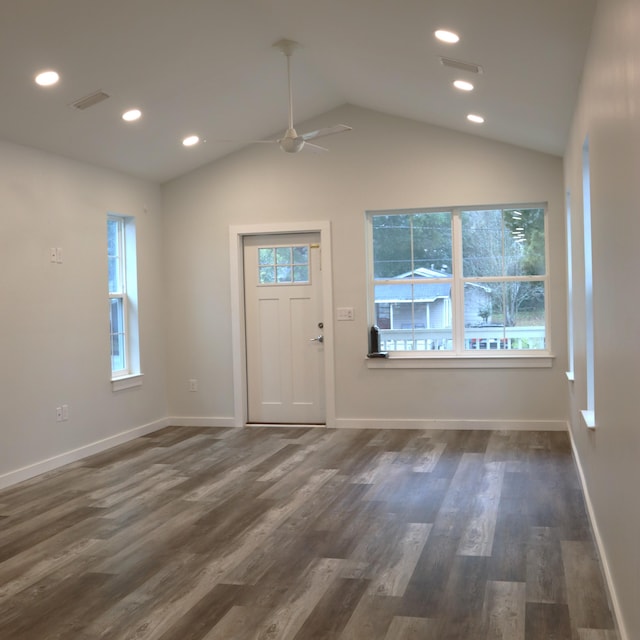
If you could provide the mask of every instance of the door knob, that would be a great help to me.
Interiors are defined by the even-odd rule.
[[[320,343],[323,343],[324,341],[324,337],[323,335],[319,335],[319,336],[310,339],[310,341],[316,341]]]

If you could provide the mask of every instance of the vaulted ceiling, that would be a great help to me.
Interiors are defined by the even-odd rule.
[[[0,138],[159,182],[166,181],[240,148],[245,140],[279,137],[286,129],[288,101],[285,57],[271,45],[284,37],[300,42],[292,57],[294,118],[299,123],[347,103],[558,155],[563,152],[578,87],[596,0],[2,0],[0,11]],[[54,68],[61,76],[58,84],[44,89],[33,82],[37,71]],[[88,108],[79,110],[72,103],[101,90],[110,97]],[[441,57],[481,66],[482,74],[459,70],[442,64]],[[432,34],[443,27],[461,35],[458,44],[441,44]],[[133,106],[143,112],[138,122],[124,123],[121,114]],[[462,93],[451,86],[456,78],[473,82],[475,90]],[[190,133],[205,141],[187,149],[180,141]],[[472,112],[485,116],[484,125],[471,124],[465,117]]]

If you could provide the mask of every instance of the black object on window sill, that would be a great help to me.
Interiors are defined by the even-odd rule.
[[[368,358],[384,358],[388,357],[388,352],[380,352],[380,331],[378,325],[374,325],[370,328],[369,343],[369,351],[367,355]]]

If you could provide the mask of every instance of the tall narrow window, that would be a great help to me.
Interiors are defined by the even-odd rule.
[[[140,374],[140,365],[138,341],[136,244],[134,218],[112,215],[107,217],[107,238],[108,256],[110,327],[111,377],[115,379]]]
[[[587,137],[583,147],[583,197],[584,261],[585,295],[586,380],[587,408],[582,413],[583,419],[587,427],[595,429],[595,383],[594,360],[594,321],[592,245],[591,194],[589,141]]]
[[[574,303],[573,298],[573,250],[572,231],[571,208],[571,194],[567,191],[566,198],[566,240],[567,262],[567,329],[568,351],[568,367],[567,376],[569,380],[574,381],[574,332],[573,328],[574,320],[573,307]]]

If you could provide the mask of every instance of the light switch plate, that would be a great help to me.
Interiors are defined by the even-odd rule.
[[[354,309],[351,307],[343,307],[341,308],[337,308],[337,321],[354,321]]]

